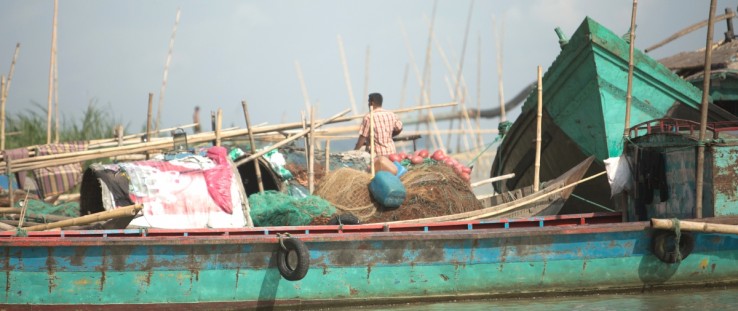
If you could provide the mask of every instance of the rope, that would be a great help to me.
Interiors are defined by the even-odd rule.
[[[488,149],[504,137],[507,132],[512,125],[512,123],[508,121],[503,121],[505,122],[501,122],[498,126],[498,131],[499,133],[497,137],[480,152],[470,161],[467,164],[468,167],[471,167],[481,155],[485,153]]]
[[[615,212],[616,211],[600,204],[589,200],[579,196],[573,193],[571,193],[571,197],[572,196],[585,202],[593,205],[600,208],[611,212]]]
[[[672,222],[675,232],[675,250],[676,262],[681,262],[682,258],[683,258],[681,253],[680,250],[680,240],[681,236],[680,223],[679,219],[673,217]]]
[[[27,237],[28,235],[27,231],[25,229],[21,228],[17,228],[15,235],[17,237]]]

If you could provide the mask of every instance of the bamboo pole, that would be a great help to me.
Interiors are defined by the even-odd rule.
[[[117,218],[136,215],[143,207],[140,203],[128,206],[119,208],[109,211],[102,212],[62,221],[46,224],[22,228],[27,231],[39,231],[72,226],[84,225],[100,221]]]
[[[457,74],[455,81],[455,86],[454,91],[455,95],[454,97],[458,104],[462,110],[462,114],[466,122],[466,126],[470,131],[468,134],[473,142],[474,148],[478,148],[477,141],[471,132],[473,128],[467,111],[465,106],[466,98],[469,96],[463,96],[461,90],[462,86],[460,82],[462,81],[462,74],[464,66],[463,66],[465,58],[469,32],[473,10],[474,4],[474,0],[471,0],[467,19],[467,23],[465,31],[461,54],[460,56]]]
[[[292,136],[273,145],[244,159],[239,160],[236,164],[238,167],[242,164],[255,159],[263,155],[272,150],[280,147],[295,140],[308,134],[309,130],[304,130]],[[347,109],[329,118],[316,123],[315,126],[317,128],[338,118],[350,112],[351,111]]]
[[[478,36],[478,41],[477,75],[476,96],[477,112],[475,117],[476,125],[476,129],[477,131],[481,130],[481,71],[482,55],[481,50],[482,52],[481,45],[482,44],[481,37],[481,32]],[[477,134],[477,146],[484,146],[482,135]]]
[[[510,179],[515,177],[515,173],[511,173],[509,174],[503,175],[478,181],[470,184],[471,187],[473,188],[486,184],[493,182]]]
[[[520,199],[499,205],[473,211],[450,215],[439,216],[427,218],[389,222],[387,224],[413,223],[428,222],[438,222],[456,220],[471,220],[494,217],[496,215],[500,215],[530,203],[541,200],[575,186],[606,174],[606,170],[576,182],[560,188],[552,189],[549,191],[540,191]]]
[[[402,86],[401,95],[399,103],[399,107],[402,108],[406,99],[406,94],[407,84],[409,69],[409,65],[410,64],[406,63],[403,78],[403,82]]]
[[[11,231],[16,230],[16,227],[0,222],[0,231]]]
[[[502,34],[500,33],[504,33],[504,16],[503,19],[501,28],[496,28],[496,20],[493,15],[493,27],[495,30],[495,45],[497,53],[496,54],[497,69],[498,83],[498,93],[500,108],[500,122],[505,122],[506,120],[505,101],[504,96],[503,77],[503,73]]]
[[[308,172],[308,176],[309,192],[311,196],[314,192],[315,184],[314,171],[315,157],[314,153],[315,147],[315,107],[311,105],[310,116],[310,128],[309,137],[310,145],[309,143]]]
[[[677,227],[683,231],[706,232],[711,233],[734,234],[738,234],[738,225],[722,224],[688,221],[679,220],[675,221],[671,219],[662,219],[652,218],[650,222],[653,229],[675,230]]]
[[[216,115],[215,139],[215,145],[217,146],[221,146],[221,138],[222,118],[222,109],[218,108]]]
[[[539,65],[537,69],[537,79],[538,83],[537,92],[537,111],[536,134],[536,148],[534,172],[533,189],[534,192],[539,190],[540,176],[540,168],[541,148],[542,114],[542,67]]]
[[[331,139],[326,139],[325,156],[325,174],[327,175],[330,171],[330,147]]]
[[[696,175],[696,196],[695,217],[699,219],[703,217],[703,197],[705,150],[706,126],[707,122],[709,105],[709,97],[711,73],[712,42],[714,26],[714,18],[716,6],[716,0],[711,0],[707,29],[706,45],[705,50],[705,57],[703,77],[703,90],[701,105],[701,112],[700,127],[698,149],[697,170]]]
[[[146,140],[147,142],[151,141],[152,137],[152,116],[153,102],[153,98],[154,94],[150,92],[149,94],[148,92],[148,105],[147,116],[146,131],[145,136],[146,134]]]
[[[357,111],[356,101],[353,93],[348,66],[344,49],[343,39],[342,39],[341,35],[337,35],[337,39],[339,47],[340,56],[343,69],[344,78],[346,85],[351,106],[354,116],[358,116],[358,109]]]
[[[0,97],[0,105],[2,106],[2,110],[0,119],[2,119],[0,127],[0,150],[5,150],[5,141],[6,137],[5,128],[5,109],[8,95],[14,71],[15,66],[19,52],[20,47],[20,43],[17,43],[12,60],[7,80],[4,86],[0,89],[0,93],[3,93]]]
[[[645,49],[644,52],[648,53],[655,49],[660,47],[689,33],[708,25],[709,20],[704,20],[700,22],[687,27],[681,30],[669,37]],[[736,16],[736,14],[732,12],[726,14],[715,17],[713,23],[732,18]]]
[[[309,163],[309,148],[310,142],[308,138],[309,137],[303,137],[305,163]],[[306,115],[306,111],[301,111],[302,131],[308,130],[307,125]]]
[[[626,109],[624,130],[623,139],[627,138],[630,126],[630,116],[632,101],[632,85],[634,70],[634,51],[635,29],[635,25],[637,9],[637,0],[633,0],[632,15],[631,22],[631,26],[629,36],[629,53],[628,76],[627,81],[626,104]]]
[[[430,94],[431,74],[431,55],[434,30],[434,25],[438,0],[435,0],[433,6],[431,21],[429,27],[429,32],[428,43],[426,49],[426,55],[422,78],[420,100],[421,98],[421,106],[427,106],[430,102]],[[446,149],[442,138],[438,132],[438,127],[432,110],[429,110],[429,119],[435,133],[432,137],[436,140],[435,144],[437,149],[441,149],[445,151]]]
[[[251,154],[254,154],[256,151],[256,147],[250,120],[250,115],[249,117],[247,102],[243,99],[242,105],[244,116],[247,127],[248,133],[249,133],[250,149]],[[262,193],[264,192],[264,188],[262,178],[260,167],[258,161],[254,161],[255,170],[259,192]]]
[[[46,143],[49,144],[51,143],[51,130],[53,87],[53,69],[55,58],[54,54],[56,53],[56,37],[58,9],[58,0],[54,0],[54,8],[52,28],[52,37],[50,57],[49,82],[48,92],[47,111],[47,124]]]
[[[0,150],[5,150],[5,143],[6,135],[5,131],[6,127],[6,114],[5,116],[6,109],[5,100],[6,86],[5,88],[6,82],[4,74],[3,76],[0,76]]]
[[[59,120],[59,109],[58,86],[58,63],[57,54],[55,50],[54,57],[54,88],[53,86],[54,94],[54,107],[55,115],[54,120],[55,126],[54,137],[54,143],[58,144],[60,140],[59,135],[60,135]]]
[[[97,139],[89,141],[88,148],[99,148],[112,146],[117,145],[117,140],[114,138],[106,138],[104,139]],[[142,136],[147,137],[147,132],[143,131],[145,132],[126,135],[122,137],[124,144],[127,142],[133,142],[137,143],[141,142]],[[170,132],[177,129],[185,129],[195,127],[196,123],[192,123],[168,128],[160,129],[157,131],[151,131],[151,135],[157,134],[159,133]],[[155,137],[155,138],[149,140],[160,139]],[[235,128],[229,128],[234,130]]]
[[[369,76],[370,70],[369,72],[370,64],[370,47],[368,44],[366,48],[365,63],[365,70],[364,85],[364,89],[363,98],[368,98],[368,94],[369,94],[368,90],[369,82],[370,74]]]
[[[168,148],[172,142],[171,138],[157,141],[126,145],[121,147],[117,147],[102,149],[90,150],[53,155],[39,156],[23,159],[19,159],[14,161],[13,171],[21,171],[52,166],[67,164],[106,157],[139,153],[147,151]],[[295,123],[293,124],[270,126],[266,126],[253,129],[255,133],[267,133],[287,130],[295,128],[299,124]],[[211,132],[193,135],[188,137],[188,143],[198,143],[212,141],[215,135]],[[243,136],[249,134],[246,130],[239,129],[222,133],[222,138]],[[345,121],[345,119],[338,118],[346,113],[342,113],[335,117],[320,121],[320,125]],[[0,173],[6,172],[6,168],[2,167],[2,163],[0,163]]]
[[[173,48],[177,30],[178,25],[180,18],[180,8],[178,8],[176,13],[175,22],[170,40],[169,42],[167,58],[166,59],[164,68],[162,85],[160,90],[156,120],[155,129],[159,129],[160,127],[161,115],[167,83],[168,77],[168,72],[169,66],[171,62],[173,52]]]
[[[9,204],[12,208],[14,205],[14,191],[13,186],[14,174],[12,170],[11,162],[13,162],[10,158],[6,158],[8,159],[5,159],[6,169],[6,173],[8,177],[8,196]]]
[[[311,106],[310,102],[309,97],[304,79],[300,64],[296,59],[294,63],[295,64],[295,68],[297,73],[305,106],[305,111],[309,111]]]
[[[370,151],[371,173],[371,177],[374,178],[375,174],[375,151],[374,140],[375,142],[374,135],[374,108],[373,104],[369,106],[370,112]]]

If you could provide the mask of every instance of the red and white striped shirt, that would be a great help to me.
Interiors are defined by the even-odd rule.
[[[396,151],[392,136],[393,131],[398,131],[402,129],[402,123],[393,112],[385,110],[381,108],[374,108],[374,145],[376,156],[383,156],[396,153]],[[367,143],[369,143],[370,135],[370,114],[366,114],[359,129],[359,134],[367,138]]]

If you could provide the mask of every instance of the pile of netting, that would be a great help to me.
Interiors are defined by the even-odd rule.
[[[327,224],[331,216],[336,213],[336,209],[327,201],[317,196],[309,196],[302,198],[297,198],[284,193],[273,191],[266,191],[262,193],[256,193],[249,196],[250,215],[255,226],[287,226],[318,225]]]
[[[368,188],[371,178],[370,174],[355,170],[345,168],[330,173],[324,177],[315,193],[330,202],[340,211],[352,213],[364,223],[397,221],[442,216],[478,210],[483,207],[467,183],[450,167],[432,162],[427,162],[422,164],[409,166],[407,171],[400,179],[405,187],[407,195],[405,200],[400,207],[388,210],[383,208],[372,198]]]
[[[349,168],[342,168],[331,172],[323,177],[315,192],[315,194],[325,199],[343,213],[347,212],[352,214],[363,222],[373,216],[379,206],[371,196],[369,189],[369,184],[371,181],[371,175],[365,172]]]

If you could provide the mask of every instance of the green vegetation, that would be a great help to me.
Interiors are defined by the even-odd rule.
[[[121,120],[115,118],[109,110],[103,109],[97,107],[97,100],[93,98],[83,113],[80,120],[68,119],[65,117],[59,121],[59,142],[65,142],[109,138],[113,137],[114,129],[117,124],[122,124]],[[37,109],[27,111],[14,115],[7,116],[6,123],[6,149],[12,149],[22,147],[42,144],[46,144],[46,126],[47,108],[37,103],[32,103]],[[54,141],[56,134],[55,124],[52,115],[52,141]]]

